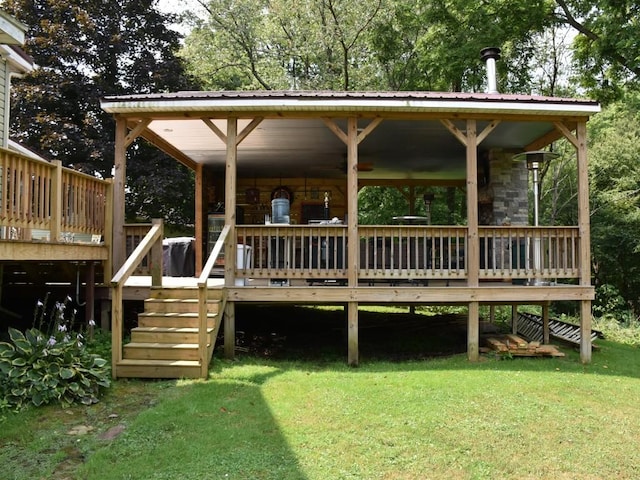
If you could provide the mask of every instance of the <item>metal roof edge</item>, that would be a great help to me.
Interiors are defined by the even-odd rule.
[[[362,112],[385,111],[404,113],[429,112],[473,113],[490,113],[497,112],[508,113],[549,114],[587,116],[600,112],[600,107],[598,103],[590,101],[579,101],[572,99],[557,99],[543,96],[539,101],[532,97],[522,98],[516,97],[512,99],[503,96],[493,99],[477,98],[417,98],[413,97],[397,98],[314,98],[253,98],[249,97],[233,98],[165,98],[106,97],[101,102],[102,109],[109,113],[150,113],[155,112],[236,111],[241,112],[262,111],[284,111],[299,112],[328,111]]]

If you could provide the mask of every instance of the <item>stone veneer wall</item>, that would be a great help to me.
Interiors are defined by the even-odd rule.
[[[495,225],[502,225],[507,216],[512,225],[529,225],[528,194],[528,172],[524,162],[516,163],[512,162],[513,153],[495,150],[490,152],[489,160],[490,166],[490,182],[493,192],[493,206]]]
[[[511,160],[514,153],[496,150],[490,152],[489,158],[490,172],[490,183],[493,194],[493,214],[496,225],[503,225],[508,216],[511,225],[528,225],[529,212],[528,208],[528,171],[524,162],[515,163]],[[514,246],[507,240],[498,238],[491,243],[490,262],[490,268],[505,269],[509,270],[524,267],[521,263],[525,258],[517,259],[519,254],[514,250]]]

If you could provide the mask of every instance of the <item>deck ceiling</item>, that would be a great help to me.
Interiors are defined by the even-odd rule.
[[[340,178],[346,175],[346,145],[329,130],[321,119],[265,119],[238,147],[238,176],[243,177],[303,177]],[[375,179],[405,179],[460,180],[465,179],[465,147],[438,121],[385,120],[359,145],[358,156],[360,166],[359,177]],[[222,172],[225,164],[226,146],[201,119],[181,119],[177,120],[154,120],[148,128],[196,163],[202,163]],[[553,124],[541,122],[507,122],[498,126],[481,145],[481,149],[501,148],[518,151],[553,130]],[[226,132],[226,120],[215,120],[216,125]],[[489,121],[478,122],[479,132],[488,125]],[[239,130],[247,125],[250,120],[239,120]],[[359,128],[364,128],[370,121],[365,119],[359,121]],[[455,122],[460,130],[465,131],[464,122]],[[338,120],[338,124],[346,131],[346,121]]]
[[[153,119],[147,128],[157,140],[183,155],[191,164],[204,164],[216,171],[225,171],[226,145],[202,119],[211,120],[222,132],[226,132],[226,115],[238,115],[240,132],[255,117],[265,117],[238,147],[237,170],[239,177],[252,178],[286,177],[341,178],[346,175],[346,146],[325,124],[321,117],[329,117],[346,132],[347,116],[357,115],[359,132],[375,117],[384,117],[383,121],[358,146],[359,179],[410,179],[438,181],[465,180],[466,148],[441,122],[439,118],[448,118],[460,131],[466,132],[466,115],[477,117],[477,133],[481,132],[494,120],[501,121],[479,146],[480,151],[498,148],[519,153],[534,146],[540,149],[540,139],[553,139],[554,122],[587,117],[600,109],[594,102],[504,95],[437,94],[426,92],[397,92],[353,94],[349,93],[251,92],[181,92],[158,96],[140,96],[112,97],[103,101],[103,108],[109,112],[125,115],[131,119],[131,127],[139,119]]]

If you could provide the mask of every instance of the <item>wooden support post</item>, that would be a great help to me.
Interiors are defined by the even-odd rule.
[[[110,303],[108,300],[105,299],[100,301],[100,326],[103,331],[109,331],[111,327],[110,322],[110,307],[109,309]]]
[[[542,306],[542,311],[543,333],[543,344],[550,344],[550,337],[549,314],[549,302],[545,302]]]
[[[492,305],[489,306],[489,320],[491,324],[495,324],[495,314],[496,306],[492,304]]]
[[[357,130],[358,121],[355,117],[348,118],[347,133],[347,204],[348,222],[347,229],[348,239],[347,252],[350,252],[347,256],[348,265],[347,266],[348,284],[350,288],[354,288],[358,287],[359,253],[358,216],[358,134]]]
[[[583,364],[587,364],[591,362],[592,347],[591,336],[591,325],[592,321],[591,308],[591,300],[580,301],[580,310],[581,314],[580,331],[581,335],[580,346],[580,359]]]
[[[590,221],[588,184],[587,141],[586,122],[582,121],[577,124],[576,130],[577,144],[578,200],[578,221],[580,240],[580,286],[591,286],[590,266],[591,262],[590,249]],[[581,305],[580,325],[581,329],[580,358],[583,363],[590,363],[591,359],[591,300],[582,300]]]
[[[466,152],[467,216],[468,240],[466,247],[468,278],[468,287],[476,287],[479,285],[479,271],[480,255],[478,225],[478,192],[477,169],[477,156],[476,121],[472,119],[467,119],[466,146]]]
[[[109,253],[108,258],[103,264],[103,283],[108,285],[113,275],[113,230],[114,232],[113,223],[113,202],[114,196],[113,179],[107,179],[105,210],[105,223],[103,235],[104,243]]]
[[[516,304],[512,304],[511,321],[512,333],[517,335],[518,331],[518,305]]]
[[[55,168],[51,185],[51,213],[50,236],[50,242],[57,242],[61,241],[62,225],[62,164],[60,160],[55,160],[51,163],[55,164]]]
[[[112,331],[112,376],[115,380],[117,377],[117,365],[121,362],[123,354],[122,351],[122,340],[123,318],[123,289],[122,285],[118,285],[117,287],[112,289],[112,323],[111,327]]]
[[[235,356],[235,306],[234,302],[227,301],[224,314],[224,354],[226,359],[233,359]]]
[[[235,262],[237,254],[236,251],[236,204],[237,172],[237,134],[238,122],[236,117],[229,117],[227,121],[227,139],[226,162],[225,189],[225,222],[230,228],[225,244],[225,264],[224,268],[225,274],[225,286],[229,287],[235,285]],[[227,336],[225,331],[225,346]]]
[[[94,262],[90,261],[86,263],[85,282],[85,320],[88,325],[93,320],[94,324],[95,322],[95,266]],[[93,334],[94,327],[89,325],[89,331]]]
[[[474,362],[479,360],[479,302],[470,302],[468,306],[468,327],[467,350],[469,360]]]
[[[195,247],[195,276],[199,276],[202,270],[204,264],[203,239],[205,236],[204,220],[205,214],[205,205],[204,196],[205,192],[204,183],[204,176],[203,174],[204,168],[202,164],[198,164],[196,168],[195,183],[195,236],[196,240]]]
[[[113,272],[117,272],[126,260],[124,226],[125,220],[125,195],[126,173],[126,149],[127,151],[126,139],[127,127],[125,118],[118,116],[116,117],[115,138],[113,196],[113,210],[112,214],[113,222],[112,259],[112,266]]]
[[[163,236],[162,231],[159,240],[153,244],[150,254],[151,286],[156,287],[162,287],[163,262],[163,249],[162,240]],[[159,225],[162,229],[163,223],[162,219],[152,219],[152,226]]]
[[[348,302],[348,364],[351,366],[358,366],[359,362],[359,348],[358,341],[359,343],[358,326],[358,302]]]

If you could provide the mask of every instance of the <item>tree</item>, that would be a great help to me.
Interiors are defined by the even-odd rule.
[[[592,95],[603,101],[611,101],[624,95],[624,86],[637,88],[640,71],[640,21],[640,2],[629,0],[556,0],[556,15],[559,21],[572,28],[578,33],[574,41],[574,57],[576,64],[577,77],[581,83]]]
[[[23,79],[15,82],[12,94],[12,137],[51,159],[59,159],[66,166],[104,177],[110,177],[114,153],[114,123],[112,118],[100,109],[100,97],[130,92],[145,93],[185,89],[191,86],[183,72],[181,61],[175,54],[179,46],[180,34],[168,29],[172,17],[157,12],[154,0],[113,0],[108,11],[101,0],[77,0],[71,3],[61,0],[5,0],[3,8],[29,27],[25,49],[35,60],[37,68]],[[192,174],[172,160],[154,158],[155,166],[162,161],[162,168],[149,168],[149,151],[140,141],[129,151],[127,187],[135,194],[147,196],[144,204],[156,208],[136,208],[128,203],[128,215],[151,216],[152,211],[162,211],[160,205],[175,203],[176,195],[187,195],[177,203],[188,209],[167,221],[175,221],[193,217],[193,202],[187,200],[193,193],[193,188],[183,190],[150,188],[165,183],[167,178],[180,182],[190,179]],[[151,176],[161,180],[148,182]]]
[[[208,19],[199,22],[185,43],[183,54],[189,62],[191,72],[205,83],[207,88],[232,88],[364,90],[433,90],[476,91],[481,89],[485,79],[484,68],[479,59],[479,51],[485,46],[500,46],[503,50],[502,74],[504,91],[527,91],[531,84],[530,60],[535,52],[536,35],[553,22],[553,1],[504,0],[476,3],[460,0],[437,2],[430,0],[366,0],[356,2],[352,0],[275,0],[259,2],[251,0],[198,0],[208,11]]]
[[[185,42],[183,55],[189,63],[189,71],[201,80],[208,89],[224,88],[309,89],[356,90],[378,85],[378,71],[371,65],[372,57],[369,48],[372,24],[386,12],[382,0],[347,1],[325,0],[275,0],[259,2],[252,0],[199,0],[208,13],[206,20],[196,22],[196,26]]]
[[[637,313],[640,308],[640,254],[640,238],[637,234],[640,229],[640,166],[637,161],[640,156],[640,146],[637,141],[640,136],[640,94],[626,95],[624,100],[610,105],[590,122],[590,150],[591,218],[593,245],[594,273],[597,285],[609,284],[616,287]]]

